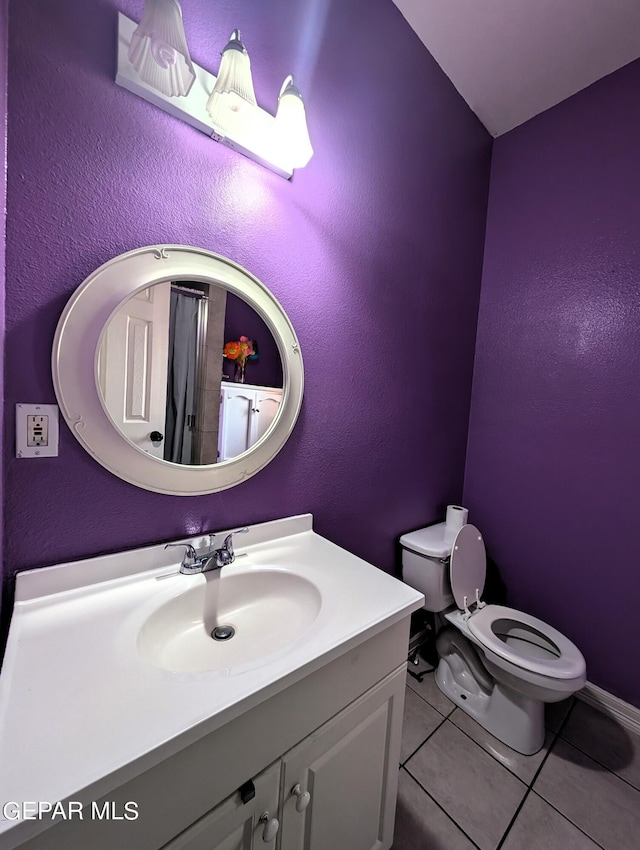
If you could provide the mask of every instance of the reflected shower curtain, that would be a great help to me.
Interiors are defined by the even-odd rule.
[[[193,429],[195,421],[196,363],[199,299],[172,290],[171,295],[167,391],[166,436],[164,459],[178,463],[191,464],[193,447]]]

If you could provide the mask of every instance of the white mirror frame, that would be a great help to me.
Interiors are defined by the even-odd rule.
[[[98,268],[79,286],[65,307],[57,327],[52,350],[52,372],[55,391],[60,409],[71,431],[88,453],[113,474],[136,486],[159,493],[190,496],[212,493],[234,486],[255,474],[273,459],[289,437],[299,414],[303,393],[303,365],[298,339],[284,310],[269,290],[244,268],[226,258],[203,249],[177,245],[158,245],[137,249],[118,256]],[[169,280],[197,281],[221,286],[246,302],[263,318],[277,343],[283,369],[283,396],[278,414],[264,436],[247,451],[236,458],[212,465],[184,466],[153,457],[131,443],[118,429],[104,410],[96,379],[97,357],[103,329],[125,300],[148,286]]]

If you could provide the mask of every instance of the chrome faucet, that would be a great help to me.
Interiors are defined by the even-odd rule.
[[[250,531],[247,526],[230,532],[225,538],[221,547],[213,549],[213,541],[215,534],[209,533],[209,550],[199,555],[190,543],[167,543],[164,548],[184,547],[185,553],[179,572],[188,575],[212,571],[231,564],[236,560],[233,545],[233,535]]]

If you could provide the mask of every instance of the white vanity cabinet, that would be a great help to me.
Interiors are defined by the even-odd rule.
[[[386,679],[314,732],[254,780],[255,797],[244,805],[237,791],[167,845],[163,850],[255,850],[262,847],[284,850],[382,850],[391,846],[395,802],[401,704],[407,672],[405,667]]]
[[[311,514],[250,526],[233,563],[207,575],[181,575],[177,550],[161,545],[20,573],[16,581],[16,600],[0,682],[0,850],[251,850],[390,850],[392,845],[411,612],[423,605],[424,596],[313,532]],[[214,615],[236,626],[235,645],[207,641]],[[282,624],[297,626],[282,645],[273,642]],[[199,552],[209,539],[201,535],[187,541]],[[45,801],[44,813],[33,816],[34,801]],[[238,620],[243,605],[251,616]]]
[[[223,384],[221,386],[219,427],[218,460],[222,461],[234,458],[248,450],[252,446],[265,434],[275,417],[282,401],[283,390],[279,388],[270,388],[247,384]]]
[[[121,813],[127,801],[136,801],[139,818],[129,821],[92,819],[87,804],[84,819],[59,822],[18,846],[23,850],[108,850],[119,846],[143,850],[353,850],[389,850],[392,843],[406,677],[406,655],[409,621],[405,618],[329,662],[224,725],[220,729],[194,742],[97,800],[99,809],[106,800]],[[265,842],[265,826],[259,819],[264,812],[279,821],[276,836]],[[255,784],[255,798],[243,804],[238,790],[250,780]]]

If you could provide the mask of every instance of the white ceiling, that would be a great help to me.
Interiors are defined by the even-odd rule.
[[[394,0],[396,5],[474,112],[493,136],[501,135],[640,56],[640,0]]]

